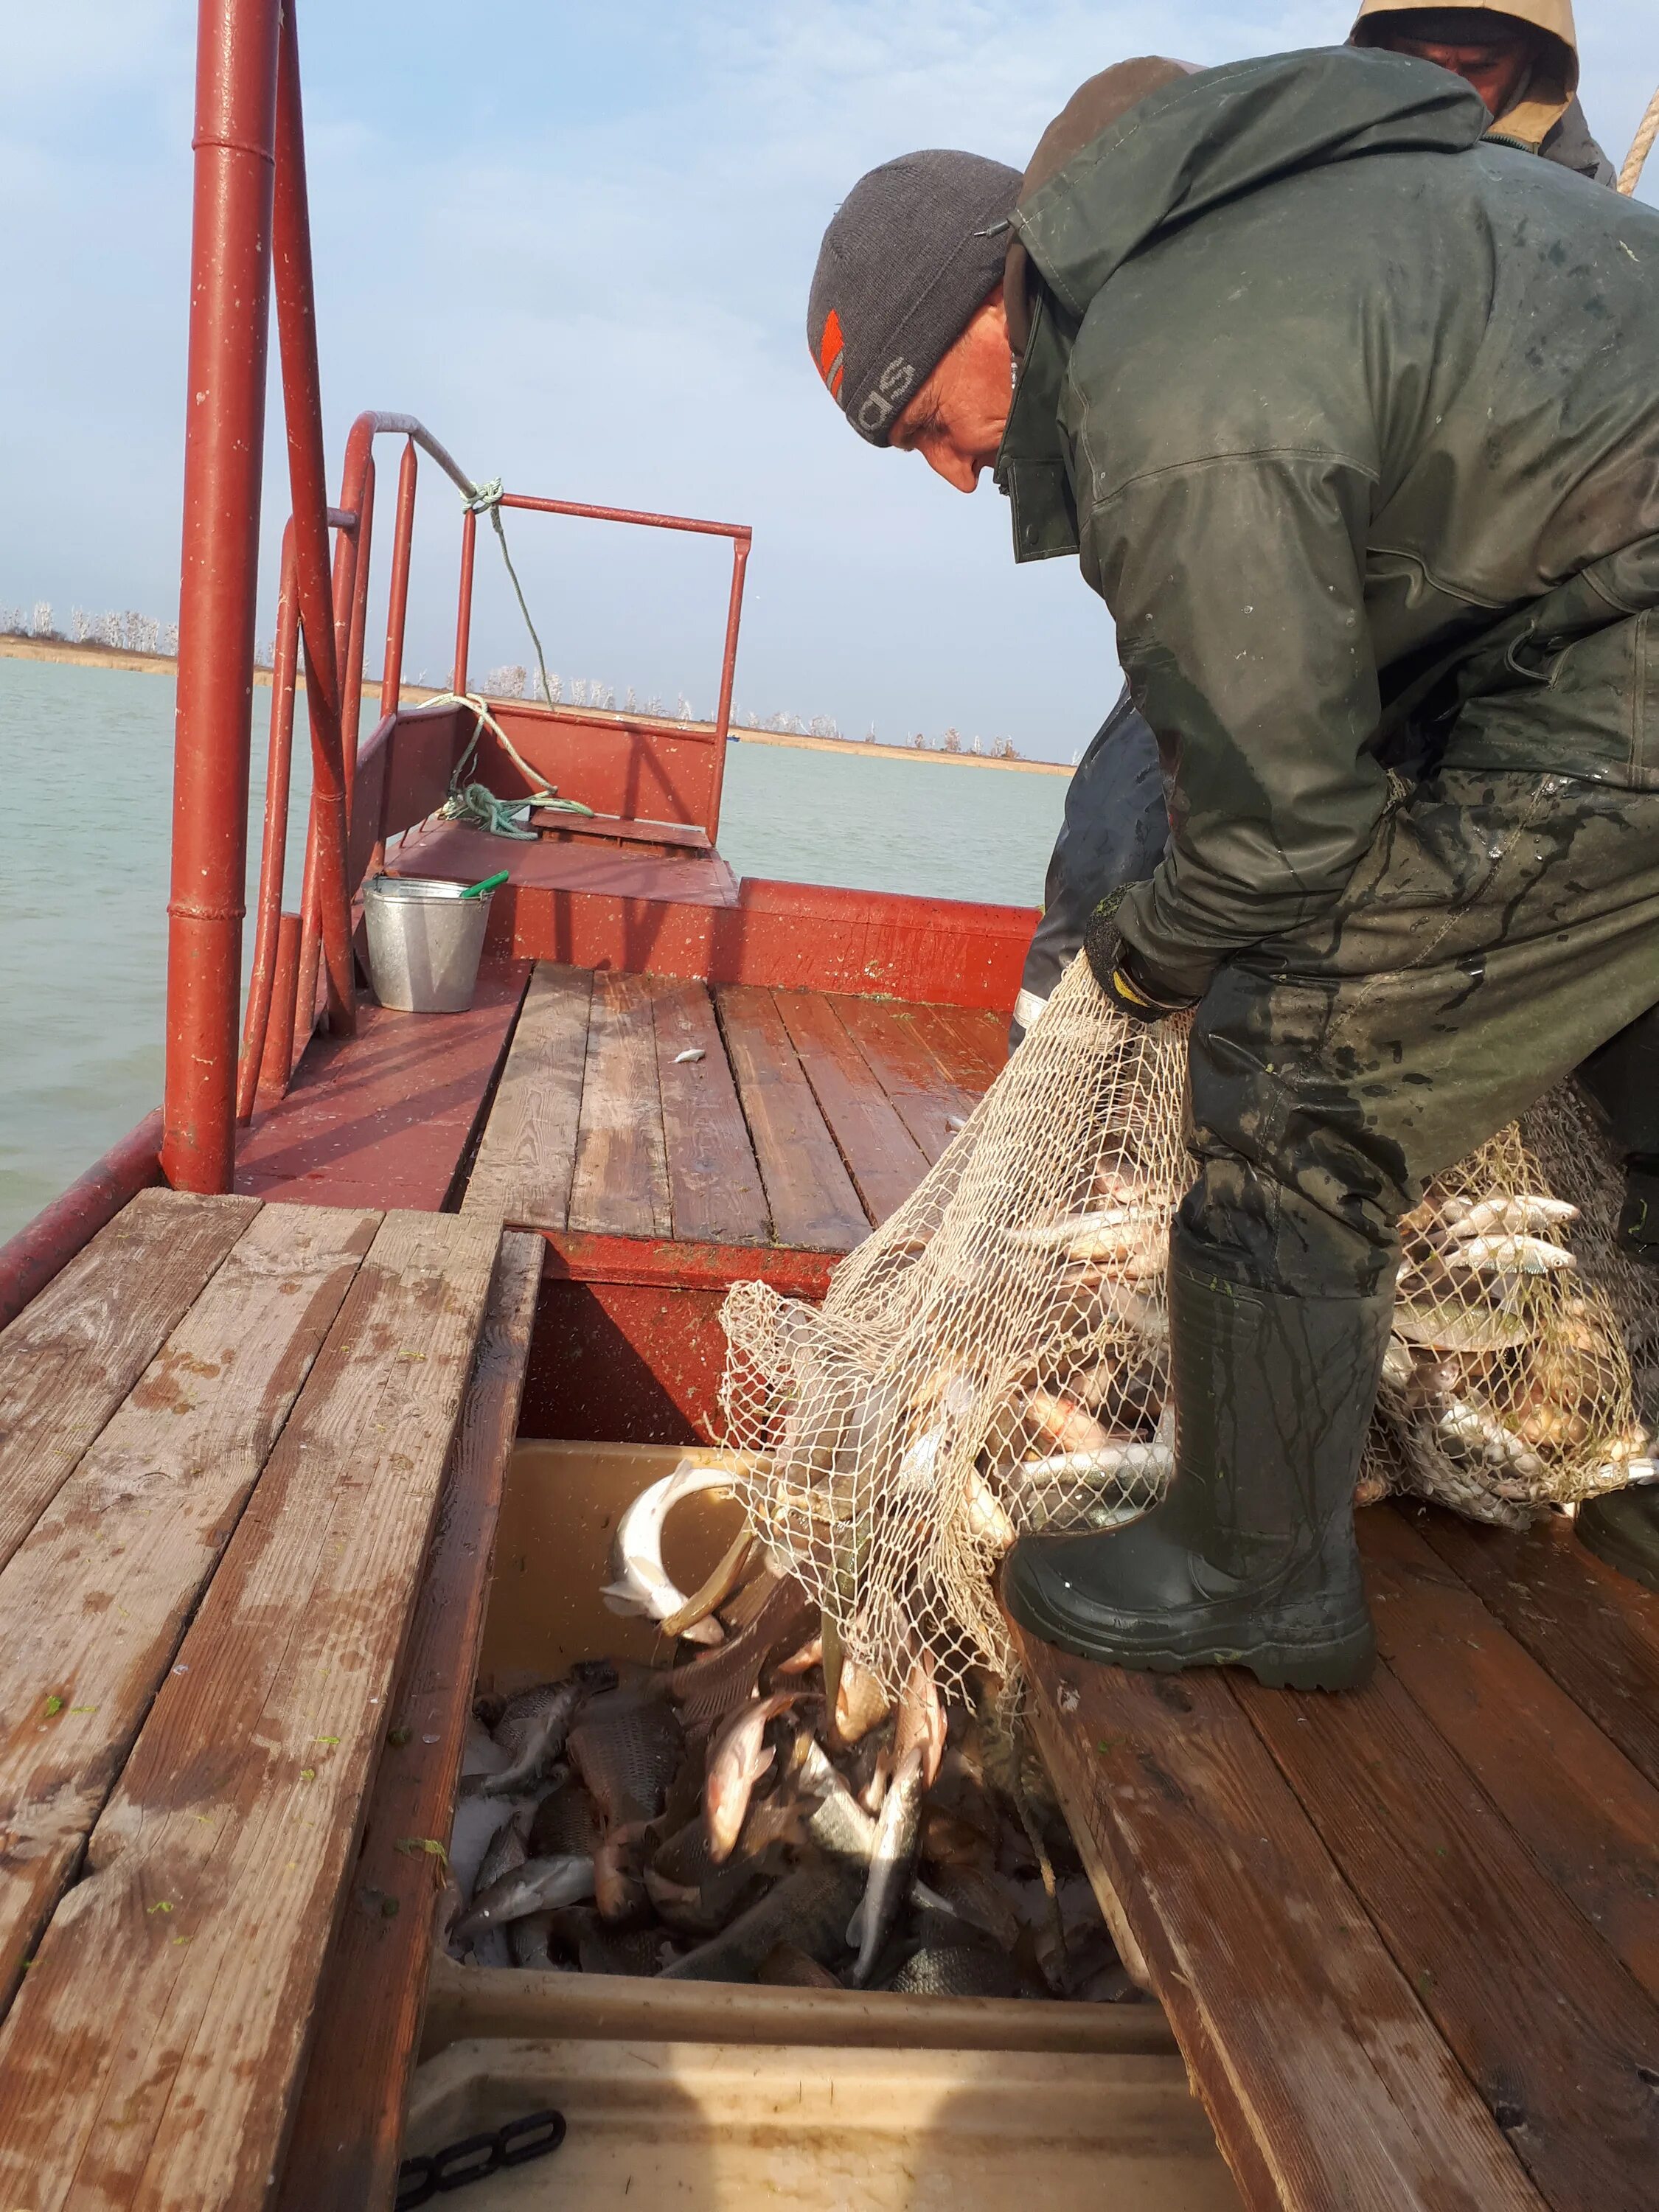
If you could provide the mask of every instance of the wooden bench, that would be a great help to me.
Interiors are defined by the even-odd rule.
[[[1362,1546],[1382,1659],[1370,1686],[1338,1696],[1265,1691],[1244,1675],[1211,1670],[1168,1677],[1090,1668],[1024,1638],[1037,1730],[1103,1905],[1167,2011],[1246,2203],[1255,2212],[1328,2212],[1337,2205],[1431,2212],[1647,2212],[1659,2198],[1659,1601],[1595,1562],[1559,1520],[1522,1537],[1426,1511],[1379,1507],[1360,1516]]]
[[[774,1245],[831,1253],[849,1249],[903,1202],[1006,1058],[1006,1019],[994,1013],[747,985],[727,985],[538,963],[463,1200],[462,1213],[548,1231],[739,1247]]]
[[[0,2202],[8,2206],[258,2207],[269,2200],[321,2004],[323,2042],[343,2033],[333,2008],[349,2000],[358,2108],[398,2106],[426,1963],[440,1858],[424,1845],[446,1818],[458,1761],[501,1464],[511,1441],[542,1245],[459,1217],[279,1206],[143,1192],[0,1337],[0,1796],[6,1841],[0,1880]],[[381,1895],[410,1901],[378,1978],[323,1986],[331,1938],[356,1926],[347,1902],[385,1859]],[[392,1838],[362,1823],[384,1746],[420,1737]]]

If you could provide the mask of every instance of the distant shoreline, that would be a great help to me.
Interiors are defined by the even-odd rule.
[[[1069,777],[1073,770],[1068,764],[1024,759],[1001,759],[981,755],[857,740],[792,734],[733,724],[732,738],[739,743],[853,755],[859,757]],[[176,659],[105,646],[0,635],[0,658],[51,662],[175,676]],[[678,723],[669,718],[623,714],[613,709],[582,708],[579,712],[606,720],[632,720],[665,729],[686,728],[711,732],[714,725],[707,722]],[[441,695],[435,688],[406,684],[400,687],[399,704],[418,704]],[[254,684],[269,688],[271,671],[255,668]],[[378,691],[379,679],[364,677],[365,695]]]

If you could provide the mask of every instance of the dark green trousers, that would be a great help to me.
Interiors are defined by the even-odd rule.
[[[1219,1273],[1260,1288],[1310,1295],[1363,1296],[1389,1285],[1397,1258],[1396,1224],[1429,1177],[1462,1158],[1581,1063],[1628,1155],[1659,1151],[1659,1101],[1650,1073],[1659,1066],[1659,624],[1648,616],[1575,647],[1540,681],[1465,708],[1437,772],[1411,786],[1401,781],[1368,854],[1337,905],[1292,936],[1257,949],[1222,969],[1195,1016],[1191,1064],[1197,1181],[1180,1209],[1183,1228]],[[1538,763],[1577,761],[1574,773]]]

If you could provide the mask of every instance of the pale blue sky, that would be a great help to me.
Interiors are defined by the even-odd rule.
[[[1012,569],[1004,502],[988,489],[966,502],[908,460],[862,447],[822,393],[804,348],[803,305],[820,230],[848,185],[870,164],[916,144],[963,144],[1018,163],[1080,78],[1122,55],[1157,48],[1202,62],[1334,40],[1346,29],[1345,8],[1323,4],[927,0],[554,5],[544,0],[301,0],[331,461],[360,406],[419,413],[476,475],[554,495],[746,520],[757,532],[738,697],[755,712],[832,715],[849,732],[1009,735],[1027,752],[1068,758],[1092,731],[1115,684],[1109,623],[1067,562]],[[194,9],[173,0],[0,0],[0,599],[172,612],[176,598]],[[557,671],[710,706],[726,578],[715,549],[522,520],[514,541]],[[1659,11],[1651,0],[1581,0],[1586,108],[1616,162],[1659,76]],[[431,474],[410,665],[441,672],[452,625],[454,519],[450,493]],[[491,557],[481,599],[475,669],[525,653]],[[267,539],[286,511],[279,453],[272,447]]]

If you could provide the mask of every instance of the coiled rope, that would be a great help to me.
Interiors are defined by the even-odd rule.
[[[591,817],[595,811],[579,800],[561,797],[521,756],[482,696],[447,691],[404,711],[409,715],[461,707],[475,716],[471,737],[453,770],[447,799],[435,815],[438,820],[473,822],[495,836],[532,842],[538,834],[518,819],[536,807]],[[535,788],[526,796],[501,799],[482,783],[466,781],[483,729],[487,726],[514,766]]]

